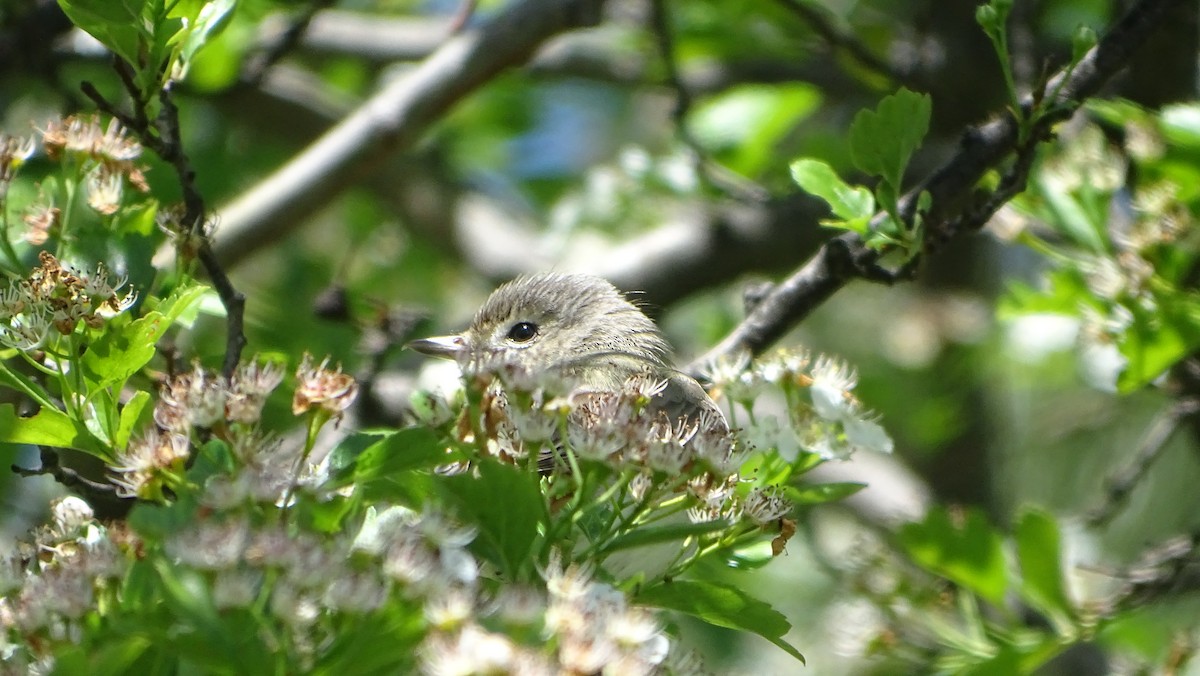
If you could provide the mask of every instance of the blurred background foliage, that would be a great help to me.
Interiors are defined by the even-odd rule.
[[[528,67],[507,72],[462,101],[409,152],[362,170],[353,186],[273,240],[239,253],[229,272],[247,302],[247,332],[252,352],[332,354],[352,371],[373,372],[382,404],[372,423],[394,421],[424,362],[399,347],[408,334],[457,330],[494,284],[519,272],[547,269],[601,272],[640,297],[659,318],[683,363],[717,342],[743,315],[742,290],[799,265],[828,233],[802,221],[760,260],[729,262],[714,253],[713,274],[696,280],[638,268],[654,234],[715,227],[712,214],[749,197],[783,199],[795,193],[787,163],[801,155],[819,158],[854,180],[845,134],[853,114],[901,85],[931,94],[932,129],[908,173],[921,179],[954,152],[966,126],[1002,112],[1007,97],[996,56],[974,21],[974,3],[933,0],[692,0],[667,4],[671,65],[650,2],[612,0],[600,25],[550,44]],[[1063,269],[1053,251],[1081,244],[1053,228],[1056,188],[1041,172],[1080,172],[1091,164],[1064,160],[1079,143],[1110,149],[1130,140],[1113,137],[1135,114],[1196,99],[1197,8],[1180,2],[1177,15],[1104,95],[1136,103],[1122,109],[1094,107],[1067,125],[1035,170],[1031,191],[1000,214],[992,231],[956,241],[924,264],[917,283],[890,287],[855,282],[824,305],[785,340],[848,359],[862,375],[858,396],[881,414],[896,443],[895,459],[862,458],[829,470],[840,479],[872,484],[854,499],[897,505],[885,519],[865,518],[861,507],[821,506],[810,513],[785,557],[753,577],[757,595],[771,599],[796,625],[789,639],[806,653],[811,674],[903,673],[937,650],[892,633],[858,576],[865,562],[895,544],[895,519],[918,519],[930,505],[972,507],[1004,532],[1031,503],[1057,516],[1065,537],[1071,587],[1105,583],[1157,542],[1200,529],[1200,457],[1194,429],[1181,430],[1107,523],[1090,527],[1082,517],[1106,501],[1105,480],[1131,463],[1147,429],[1172,398],[1152,384],[1117,395],[1112,378],[1092,377],[1072,294],[1056,309],[1044,300]],[[175,92],[198,185],[216,212],[288,160],[339,119],[449,39],[455,21],[483,25],[509,2],[482,1],[467,18],[458,1],[360,0],[324,1],[240,0],[225,29],[198,58]],[[78,86],[85,79],[114,96],[120,87],[103,51],[46,0],[5,0],[0,7],[0,130],[23,135],[64,113],[90,109]],[[1154,673],[1197,647],[1195,591],[1123,621],[1046,668],[1044,673],[1091,674],[1142,666]],[[1102,32],[1129,3],[1110,0],[1016,0],[1010,25],[1014,75],[1026,88],[1070,58],[1072,36],[1081,24]],[[1184,222],[1196,214],[1200,108],[1177,104],[1153,138],[1167,149],[1135,159],[1141,180],[1172,180]],[[688,625],[715,671],[790,672],[789,658],[759,640]],[[4,528],[18,534],[36,519],[50,482],[1,473]],[[1131,184],[1116,184],[1089,195],[1092,235],[1106,241]],[[183,348],[214,367],[223,353],[223,319],[213,314]],[[301,15],[316,9],[304,34],[270,67],[258,73],[254,65]],[[151,159],[147,177],[158,196],[178,194],[170,170]],[[36,165],[11,187],[12,200],[29,199]],[[1193,231],[1176,243],[1190,263],[1197,240]],[[138,246],[138,233],[97,247]],[[388,319],[405,335],[379,335]],[[1103,648],[1129,650],[1119,661]]]

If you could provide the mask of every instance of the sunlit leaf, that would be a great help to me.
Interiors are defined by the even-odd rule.
[[[804,158],[794,161],[790,167],[793,180],[804,190],[826,201],[830,206],[832,211],[841,221],[823,222],[824,225],[842,228],[864,235],[868,233],[870,220],[875,210],[875,201],[869,189],[860,186],[853,187],[845,183],[827,163],[808,158]]]
[[[967,510],[960,519],[953,521],[945,509],[935,509],[930,511],[924,522],[906,524],[899,533],[900,541],[914,561],[935,574],[941,575],[963,586],[996,605],[1002,605],[1008,586],[1008,576],[1006,571],[1001,537],[988,523],[985,517],[976,510]]]
[[[0,404],[0,443],[40,445],[57,448],[70,448],[84,451],[106,460],[109,456],[108,449],[88,431],[84,423],[75,420],[57,409],[43,408],[36,414],[28,417],[18,416],[13,404]]]

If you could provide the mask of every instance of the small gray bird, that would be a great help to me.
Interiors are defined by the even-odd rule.
[[[502,285],[486,300],[465,331],[460,334],[412,341],[408,347],[425,354],[456,359],[467,375],[505,365],[515,365],[536,376],[543,373],[560,377],[572,388],[601,392],[620,392],[632,378],[645,377],[665,381],[665,387],[652,398],[647,408],[652,415],[661,412],[673,421],[681,418],[726,432],[728,427],[723,414],[697,381],[666,364],[670,347],[653,322],[605,279],[589,275],[548,273],[521,277]]]

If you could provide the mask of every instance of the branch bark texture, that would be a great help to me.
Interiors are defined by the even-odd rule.
[[[453,105],[507,68],[525,63],[546,40],[561,32],[598,23],[604,0],[525,0],[506,10],[483,28],[452,37],[413,70],[385,85],[379,92],[287,164],[221,210],[213,250],[224,263],[232,264],[262,241],[271,241],[370,171],[376,164],[394,153],[411,148]]]

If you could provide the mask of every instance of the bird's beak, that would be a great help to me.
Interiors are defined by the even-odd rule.
[[[455,359],[465,348],[465,342],[461,335],[450,335],[420,339],[409,342],[406,347],[426,355]]]

